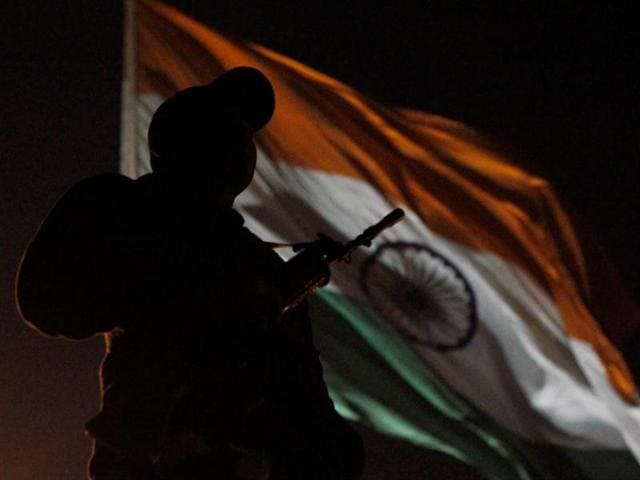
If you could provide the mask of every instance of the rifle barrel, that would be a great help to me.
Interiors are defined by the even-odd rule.
[[[373,239],[383,231],[396,223],[404,217],[404,212],[401,208],[396,208],[388,214],[381,220],[377,223],[367,228],[359,235],[345,245],[345,254],[350,252],[360,246],[370,246]]]
[[[396,208],[388,214],[381,220],[377,223],[369,227],[363,231],[361,235],[369,240],[371,240],[381,233],[384,230],[392,226],[404,217],[404,211],[400,208]]]

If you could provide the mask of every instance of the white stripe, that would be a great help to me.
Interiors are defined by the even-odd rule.
[[[136,135],[138,141],[136,147],[136,153],[138,160],[135,168],[136,176],[140,176],[151,172],[149,152],[147,141],[147,132],[153,114],[163,101],[162,97],[156,94],[148,94],[140,96],[136,105],[137,128]]]
[[[621,399],[618,393],[613,390],[610,384],[606,379],[605,372],[598,356],[590,344],[576,340],[572,340],[571,345],[577,357],[581,358],[581,365],[589,378],[595,389],[607,402],[612,413],[619,425],[623,426],[622,433],[626,441],[629,448],[636,459],[640,464],[640,409],[636,408],[629,408]]]
[[[606,402],[594,393],[573,355],[569,341],[562,328],[562,318],[549,297],[527,273],[492,254],[477,252],[434,233],[412,212],[408,212],[407,218],[383,234],[383,241],[407,240],[427,244],[455,263],[470,283],[477,296],[480,325],[477,335],[467,347],[459,351],[440,353],[414,344],[426,361],[455,389],[506,428],[529,440],[576,448],[627,448]],[[301,206],[301,199],[311,199],[314,208],[342,240],[354,236],[367,226],[377,221],[395,206],[369,185],[355,179],[294,167],[283,162],[271,162],[260,152],[256,177],[250,188],[239,197],[237,205],[246,217],[248,226],[262,238],[280,241],[300,241],[313,239],[318,228],[322,228]],[[359,257],[355,257],[352,266],[334,268],[331,290],[364,299],[357,277]]]

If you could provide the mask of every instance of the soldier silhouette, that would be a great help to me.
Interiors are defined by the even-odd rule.
[[[231,208],[236,196],[250,184],[256,164],[256,151],[251,136],[268,122],[274,110],[274,93],[268,80],[256,69],[241,66],[225,73],[207,85],[188,88],[164,102],[154,114],[148,134],[153,172],[134,181],[118,174],[103,174],[77,183],[58,201],[24,254],[17,282],[17,301],[24,319],[45,334],[80,339],[104,333],[107,348],[100,371],[101,411],[87,423],[87,432],[95,442],[88,475],[94,480],[167,479],[358,479],[362,468],[362,444],[353,430],[336,413],[325,387],[304,304],[291,310],[280,322],[275,321],[284,301],[281,291],[284,262],[244,226],[242,216]]]

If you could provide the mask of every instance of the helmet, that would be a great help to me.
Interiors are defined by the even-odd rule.
[[[262,128],[271,118],[276,104],[273,89],[267,78],[257,69],[249,67],[238,67],[224,73],[207,85],[191,87],[179,92],[161,104],[152,117],[148,133],[148,142],[151,155],[152,168],[154,172],[168,168],[193,168],[204,167],[225,169],[229,168],[228,162],[242,162],[252,144],[252,134]],[[223,162],[219,165],[210,165],[211,162]]]

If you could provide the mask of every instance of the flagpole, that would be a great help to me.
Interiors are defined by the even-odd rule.
[[[123,74],[121,100],[120,160],[120,172],[125,175],[134,178],[138,176],[136,165],[136,99],[135,95],[136,35],[135,15],[136,11],[136,0],[124,0],[123,5],[124,20],[123,31]]]

